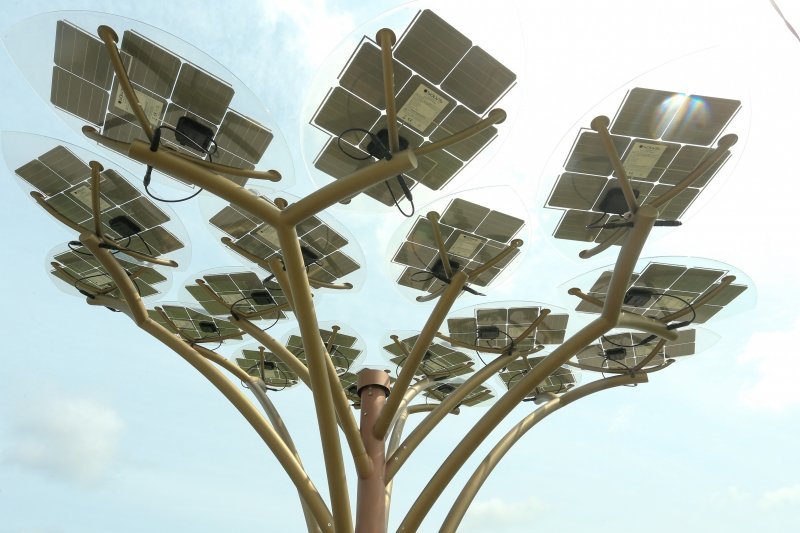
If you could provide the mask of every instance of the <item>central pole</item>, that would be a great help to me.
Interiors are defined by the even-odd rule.
[[[390,379],[388,374],[382,370],[364,369],[358,373],[358,391],[361,401],[361,411],[360,432],[366,452],[373,464],[370,476],[358,479],[356,521],[355,533],[373,533],[385,531],[386,525],[385,473],[385,440],[376,438],[372,430],[386,402],[386,398],[389,393]]]

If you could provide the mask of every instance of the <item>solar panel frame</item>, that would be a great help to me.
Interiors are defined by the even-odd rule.
[[[449,347],[441,343],[432,342],[415,373],[418,376],[447,374],[448,378],[465,375],[474,372],[472,365],[466,366],[474,361],[470,356],[458,350]],[[407,356],[405,352],[393,342],[382,347],[385,351],[392,355],[389,360],[399,368],[402,368]],[[416,334],[399,341],[410,351],[420,335]]]
[[[235,91],[233,87],[210,72],[170,51],[136,30],[127,29],[122,32],[119,53],[131,83],[153,127],[160,125],[169,106],[179,106],[186,116],[211,124],[214,133],[223,128],[224,150],[214,162],[251,170],[260,161],[274,137],[274,133],[256,121],[230,108]],[[122,141],[147,140],[120,88],[104,43],[95,36],[66,20],[57,20],[54,54],[54,75],[51,90],[51,102],[64,111],[100,128],[104,135]],[[172,134],[164,133],[165,143],[182,152],[201,159],[208,159],[207,155],[176,144]],[[240,185],[246,183],[247,177],[222,174]],[[175,127],[174,118],[168,125]]]
[[[642,362],[652,351],[658,340],[654,338],[651,342],[638,346],[631,346],[644,340],[647,335],[642,333],[633,333],[627,332],[608,335],[604,338],[599,339],[597,343],[588,346],[576,355],[579,363],[601,369],[606,368],[613,370],[620,370],[634,367]],[[666,340],[664,347],[643,368],[652,368],[664,364],[667,359],[692,355],[696,354],[697,333],[696,329],[683,329],[678,332],[678,338],[673,341]],[[605,350],[619,348],[618,344],[626,346],[624,359],[618,361],[607,359],[605,355]]]
[[[351,373],[357,363],[363,356],[363,350],[360,342],[358,338],[338,331],[335,336],[331,351],[329,355],[340,377],[345,374]],[[306,356],[301,335],[296,334],[291,334],[284,343],[288,350],[299,358],[306,365]],[[326,346],[334,332],[328,329],[320,328],[319,333]]]
[[[191,340],[207,342],[213,342],[218,339],[223,343],[229,340],[242,340],[242,334],[236,335],[240,330],[229,321],[209,315],[181,304],[164,303],[159,306],[178,329],[177,333],[183,337]],[[147,309],[148,316],[172,332],[172,327],[161,315],[156,309]],[[200,331],[200,322],[209,322],[214,324],[218,331],[214,333]],[[231,338],[225,338],[230,334]]]
[[[713,149],[712,145],[720,136],[741,107],[741,101],[638,88],[629,90],[608,130],[635,192],[639,190],[638,203],[647,204],[667,192],[692,171]],[[611,233],[598,227],[615,219],[605,216],[601,204],[609,189],[619,185],[597,132],[580,129],[560,173],[545,202],[545,208],[563,211],[552,232],[555,239],[602,243]],[[721,157],[675,198],[660,208],[659,218],[669,220],[679,220],[731,156],[731,151],[725,150]],[[706,101],[709,108],[719,109],[720,116],[705,124],[698,118],[702,113],[689,111]]]
[[[298,225],[297,229],[301,247],[315,254],[318,258],[308,266],[308,272],[312,279],[329,282],[341,279],[362,267],[354,258],[342,251],[350,242],[339,232],[317,217],[311,217],[302,224]],[[266,261],[282,256],[276,232],[274,228],[233,204],[229,204],[210,218],[210,223],[230,237],[235,245]]]
[[[250,375],[261,378],[268,387],[280,388],[272,392],[277,392],[293,386],[299,384],[299,378],[295,372],[279,358],[269,351],[264,351],[264,362],[269,364],[275,368],[263,368],[267,365],[262,365],[261,353],[259,350],[247,349],[242,349],[240,353],[241,357],[236,357],[235,359],[238,366]]]
[[[69,250],[56,253],[52,259],[61,267],[51,269],[50,274],[69,285],[77,288],[78,283],[96,288],[95,293],[102,293],[114,298],[124,298],[119,288],[112,289],[115,285],[111,277],[96,258],[88,252]],[[158,271],[151,267],[138,264],[121,258],[116,258],[120,265],[129,274],[138,273],[132,279],[140,297],[147,298],[158,295],[168,284],[168,279]]]
[[[287,299],[278,286],[273,286],[271,291],[253,271],[239,271],[205,274],[202,279],[210,289],[226,302],[227,307],[214,298],[207,289],[197,284],[186,285],[186,289],[208,313],[215,316],[230,315],[232,311],[250,315],[259,315],[258,320],[278,320],[286,318],[286,314],[281,310],[276,310],[265,314],[261,314],[276,306],[287,304]],[[253,291],[267,291],[274,303],[263,305],[256,303],[252,298]],[[235,304],[234,310],[230,308]]]
[[[573,371],[565,366],[561,366],[545,378],[526,398],[531,398],[542,393],[551,393],[558,394],[566,391],[577,383],[577,377]],[[546,358],[541,356],[522,359],[517,359],[509,363],[504,370],[499,373],[499,376],[508,390],[512,387],[538,364]]]
[[[476,348],[505,349],[509,347],[512,338],[515,339],[539,317],[542,307],[538,305],[516,305],[512,307],[475,308],[472,317],[448,317],[447,322],[449,335],[453,340],[475,346]],[[534,349],[537,345],[560,344],[564,341],[569,317],[567,314],[552,313],[547,316],[527,337],[520,342],[515,344],[515,351],[529,351]],[[479,338],[479,329],[483,326],[493,326],[499,329],[498,337],[494,339]]]
[[[422,10],[411,22],[393,49],[394,84],[399,134],[413,147],[419,146],[427,140],[439,140],[478,122],[492,105],[505,95],[515,83],[517,77],[483,49],[472,46],[472,42],[430,10]],[[345,163],[345,155],[336,153],[336,138],[350,128],[363,128],[375,133],[382,127],[385,110],[381,49],[373,39],[364,36],[339,73],[337,84],[329,90],[310,120],[311,125],[330,136],[314,158],[314,167],[335,179],[341,179],[356,169],[365,167],[367,162]],[[467,140],[428,154],[418,156],[418,167],[406,173],[406,179],[423,185],[432,190],[439,190],[445,186],[497,136],[497,128],[490,127]],[[364,193],[387,206],[394,203],[384,184]],[[368,136],[360,135],[349,145],[361,147],[356,153],[366,155],[366,144],[371,141]],[[443,87],[445,83],[468,100],[464,105]],[[398,200],[404,197],[401,189],[391,191]]]
[[[449,258],[459,263],[459,269],[475,269],[497,255],[523,228],[525,221],[517,218],[456,197],[449,203],[438,222]],[[434,278],[423,280],[415,280],[411,277],[420,272],[432,272],[440,258],[431,223],[426,217],[419,216],[398,248],[392,258],[392,262],[405,267],[397,279],[397,284],[424,291],[433,292],[442,287],[442,281]],[[470,283],[480,286],[487,286],[520,252],[515,248],[510,254],[493,267]]]
[[[483,385],[479,385],[462,400],[459,405],[465,405],[471,407],[491,400],[495,395],[492,389]],[[459,387],[463,383],[453,382],[445,382],[433,387],[424,390],[423,395],[429,398],[434,399],[440,402],[443,401]],[[445,387],[453,387],[453,390],[445,390]]]
[[[16,169],[15,173],[26,182],[44,195],[46,203],[68,219],[90,232],[94,231],[91,194],[91,169],[85,162],[63,145],[58,145]],[[162,226],[172,220],[165,212],[144,196],[113,168],[106,168],[100,172],[100,219],[104,234],[118,240],[123,239],[108,223],[113,217],[124,215],[142,228],[134,240],[129,239],[123,246],[144,254],[158,256],[183,248],[183,242]]]
[[[727,269],[719,268],[694,267],[650,261],[631,277],[629,287],[641,287],[680,297],[692,304],[703,294],[720,284],[722,278],[730,273]],[[707,304],[695,309],[696,316],[692,324],[703,324],[719,312],[747,289],[746,285],[731,283],[719,296],[714,298]],[[635,307],[623,304],[622,310],[658,319],[675,311],[675,304],[665,302],[664,296],[649,299],[646,305]],[[586,294],[604,300],[612,271],[604,271],[598,277]],[[582,301],[574,309],[579,312],[598,313],[599,309],[595,306]],[[691,317],[682,317],[683,321]],[[687,307],[683,305],[680,309]]]

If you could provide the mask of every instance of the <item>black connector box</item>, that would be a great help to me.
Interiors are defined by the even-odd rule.
[[[479,340],[493,340],[499,338],[500,334],[500,329],[496,326],[491,325],[489,326],[478,326],[477,331],[477,336]]]
[[[250,294],[250,298],[258,305],[270,305],[275,303],[275,300],[267,290],[253,290]]]
[[[188,116],[183,116],[178,119],[175,136],[178,143],[184,146],[200,153],[208,153],[213,137],[213,130]]]
[[[123,238],[131,237],[141,232],[142,228],[138,226],[135,222],[125,215],[120,215],[110,219],[108,222],[109,227]]]

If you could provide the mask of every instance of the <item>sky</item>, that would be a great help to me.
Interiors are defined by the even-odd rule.
[[[797,72],[800,44],[769,1],[674,1],[655,10],[633,0],[556,2],[433,3],[437,13],[516,68],[518,83],[503,103],[509,114],[497,142],[444,189],[443,195],[490,185],[513,188],[480,193],[495,202],[524,203],[528,221],[522,257],[484,300],[461,298],[454,307],[518,299],[574,307],[561,284],[579,275],[614,262],[613,251],[586,262],[576,258],[580,247],[553,242],[539,211],[575,133],[597,114],[613,115],[627,89],[639,86],[742,99],[734,156],[679,227],[659,230],[648,242],[643,256],[700,256],[731,264],[754,281],[758,296],[752,309],[707,326],[721,337],[711,349],[676,364],[639,387],[614,389],[574,404],[531,431],[502,462],[477,497],[460,531],[520,532],[558,528],[567,531],[797,531],[800,526],[800,466],[794,457],[800,441],[800,390],[794,380],[800,370],[794,342],[800,332],[795,275],[798,253],[794,214],[800,189],[794,172]],[[55,287],[45,272],[49,252],[75,236],[42,213],[4,168],[0,212],[7,255],[0,278],[7,336],[0,377],[0,532],[213,531],[247,530],[300,531],[303,521],[287,478],[254,433],[218,393],[178,357],[134,327],[126,317],[93,307]],[[340,1],[262,2],[116,2],[12,0],[4,3],[0,34],[33,14],[65,9],[105,11],[158,26],[215,57],[256,94],[279,127],[292,160],[288,194],[301,197],[325,182],[309,169],[309,123],[320,89],[331,84],[356,35],[374,34],[385,13],[401,4],[382,0],[362,4]],[[365,339],[367,365],[387,367],[380,348],[390,332],[420,328],[432,306],[414,303],[396,287],[388,260],[404,220],[395,212],[335,206],[329,212],[357,237],[367,263],[362,286],[352,293],[319,295],[319,319],[350,325]],[[2,51],[0,129],[49,135],[108,156],[64,123],[32,89],[10,57]],[[397,477],[390,526],[394,526],[457,440],[486,410],[478,406],[442,423]],[[296,387],[274,395],[312,479],[325,492],[324,473],[309,391]],[[191,235],[192,263],[176,274],[167,302],[177,300],[181,283],[208,268],[238,264],[204,228],[203,209],[189,202],[174,209]],[[421,531],[436,531],[460,485],[498,437],[531,410],[528,403],[517,408],[470,461],[423,524]],[[800,28],[800,7],[778,1],[787,20]],[[408,20],[423,4],[414,4],[393,17]],[[296,326],[289,321],[274,328],[279,339]],[[130,160],[118,160],[121,167],[140,172]]]

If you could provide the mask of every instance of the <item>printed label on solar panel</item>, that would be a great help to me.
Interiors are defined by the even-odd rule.
[[[74,198],[82,203],[90,209],[92,209],[92,197],[91,188],[87,185],[83,185],[69,192]],[[103,211],[113,207],[100,196],[99,201],[100,210]]]
[[[447,107],[450,102],[435,92],[424,84],[420,84],[405,104],[400,109],[397,113],[398,118],[419,131],[426,130],[442,111]]]
[[[138,90],[134,89],[134,92],[150,124],[154,126],[158,124],[160,119],[163,108],[163,103],[153,98]],[[133,114],[134,112],[123,92],[121,87],[118,87],[117,93],[115,99],[115,106],[120,109],[128,113]]]
[[[485,241],[486,240],[465,234],[460,234],[449,250],[452,253],[459,256],[467,258],[471,258]]]
[[[654,167],[662,155],[667,150],[667,145],[637,142],[630,150],[622,164],[628,176],[632,178],[647,178]]]

